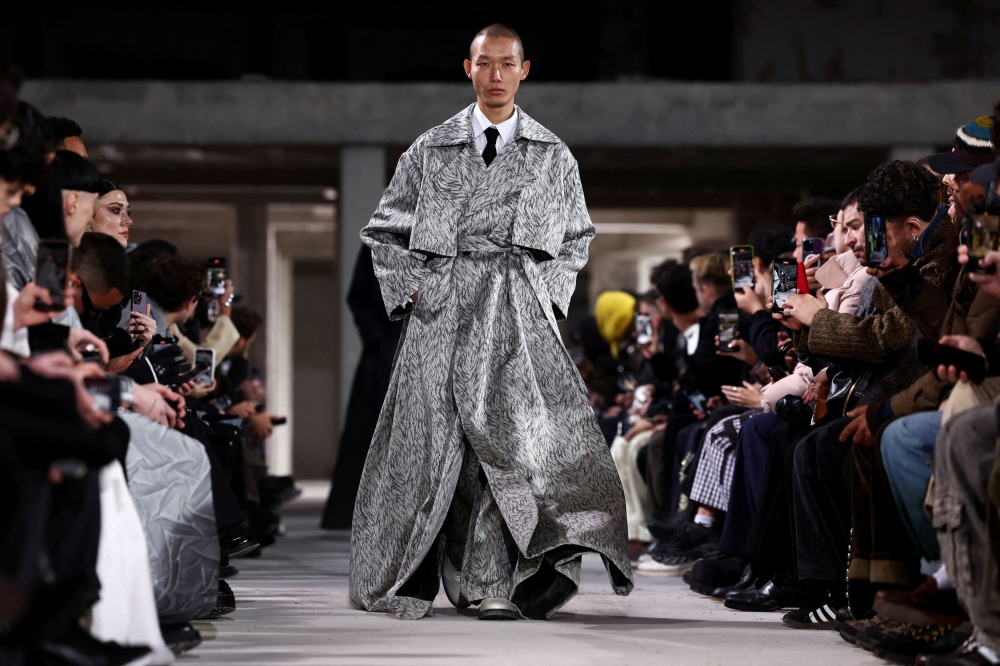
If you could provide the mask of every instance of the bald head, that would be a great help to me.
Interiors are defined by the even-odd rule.
[[[515,44],[515,52],[523,63],[525,59],[525,55],[522,41],[517,32],[511,28],[503,24],[495,23],[484,28],[475,35],[470,46],[470,60],[475,60],[477,53],[477,47],[481,45],[482,41],[488,38],[504,38],[513,40]]]

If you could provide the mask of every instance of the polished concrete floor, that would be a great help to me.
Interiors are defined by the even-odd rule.
[[[258,559],[234,560],[241,573],[229,581],[237,597],[237,611],[221,620],[196,623],[204,638],[202,645],[179,659],[179,664],[206,666],[217,664],[374,665],[488,664],[495,665],[567,665],[806,664],[810,666],[885,663],[860,649],[847,645],[835,632],[799,631],[782,626],[780,615],[731,612],[719,603],[689,591],[678,578],[636,577],[636,588],[628,598],[613,595],[598,557],[586,557],[580,593],[551,622],[479,622],[473,613],[455,611],[441,592],[432,618],[403,622],[383,614],[366,613],[350,609],[347,601],[349,533],[318,530],[319,510],[308,504],[284,515],[288,533]]]

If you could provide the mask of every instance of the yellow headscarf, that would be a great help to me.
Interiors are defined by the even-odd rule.
[[[599,295],[595,304],[595,318],[598,329],[603,339],[608,342],[613,356],[617,359],[619,355],[619,347],[621,343],[630,333],[633,327],[636,299],[627,293],[620,291],[606,291]]]

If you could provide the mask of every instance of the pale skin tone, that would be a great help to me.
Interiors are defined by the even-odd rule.
[[[90,226],[94,232],[103,233],[114,238],[124,247],[128,246],[129,230],[133,223],[130,214],[130,206],[125,193],[120,190],[115,190],[104,195],[96,200],[93,219]]]
[[[465,60],[463,64],[466,76],[472,81],[477,97],[477,103],[481,111],[492,124],[499,124],[511,118],[514,112],[514,99],[520,83],[527,77],[530,69],[530,61],[523,59],[523,51],[519,43],[512,38],[483,36],[476,39],[470,47],[470,58]],[[416,292],[411,297],[415,304],[420,292]]]
[[[67,237],[73,247],[78,247],[88,224],[93,216],[94,206],[97,199],[97,193],[69,190],[63,190],[62,193],[64,217]]]

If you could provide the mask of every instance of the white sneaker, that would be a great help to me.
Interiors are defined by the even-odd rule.
[[[679,576],[692,568],[697,558],[693,559],[685,555],[679,556],[662,556],[656,557],[650,556],[649,560],[643,561],[641,559],[636,568],[637,573],[642,575],[657,576]]]
[[[450,558],[446,555],[442,564],[442,580],[446,595],[451,603],[457,608],[467,608],[470,604],[461,591],[461,572],[451,563]]]

